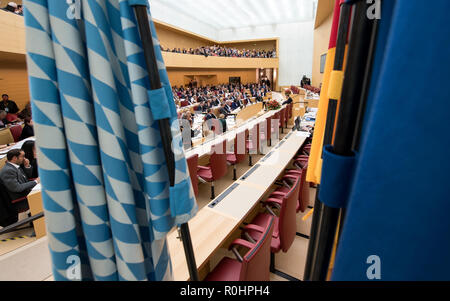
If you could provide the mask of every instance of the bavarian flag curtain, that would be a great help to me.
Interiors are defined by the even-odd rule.
[[[402,0],[383,0],[382,11],[369,95],[359,151],[356,157],[355,172],[345,220],[332,276],[332,280],[450,280],[450,220],[448,216],[450,209],[449,171],[450,167],[450,107],[448,87],[450,79],[450,27],[448,23],[449,0],[420,1]]]
[[[307,177],[307,181],[317,184],[320,184],[322,165],[322,153],[326,124],[327,120],[329,99],[328,92],[334,87],[330,87],[330,80],[332,71],[334,66],[339,25],[340,17],[340,6],[345,0],[335,0],[334,14],[330,38],[329,47],[327,54],[322,87],[319,103],[319,107],[315,125],[314,133],[308,166]],[[339,106],[339,98],[338,101],[338,108]]]
[[[28,70],[37,143],[46,224],[55,280],[172,280],[170,258],[165,237],[174,226],[187,222],[196,212],[197,208],[186,166],[170,85],[162,58],[154,26],[151,24],[157,61],[163,89],[150,92],[148,76],[136,19],[131,5],[137,2],[130,0],[88,0],[72,1],[71,5],[61,0],[24,0],[26,29]],[[157,119],[170,117],[172,121],[173,148],[176,161],[175,187],[170,187]],[[67,269],[79,261],[82,272],[78,275]]]

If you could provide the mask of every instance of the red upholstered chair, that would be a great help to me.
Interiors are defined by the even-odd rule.
[[[296,234],[296,212],[298,197],[300,186],[300,178],[288,175],[283,179],[291,181],[292,185],[290,189],[286,193],[280,192],[275,192],[269,196],[269,198],[263,202],[269,213],[260,213],[251,223],[261,227],[265,227],[273,216],[275,217],[275,228],[272,236],[271,251],[273,253],[277,253],[281,250],[286,253],[294,241]],[[248,233],[255,241],[259,241],[261,239],[262,235],[261,231],[255,230],[249,230]],[[271,270],[274,271],[274,256],[272,256],[271,265]],[[279,212],[278,217],[270,207],[277,208]]]
[[[249,166],[253,166],[252,159],[252,152],[253,154],[256,150],[256,153],[258,153],[259,142],[258,133],[258,128],[256,124],[255,126],[249,130],[245,130],[246,140],[246,148],[249,155]],[[250,132],[251,134],[251,139],[250,136]]]
[[[228,153],[227,156],[227,163],[233,166],[233,180],[237,180],[236,167],[236,165],[245,160],[246,154],[247,154],[246,139],[246,132],[244,131],[245,132],[238,133],[235,139],[234,149],[234,153]]]
[[[263,122],[258,123],[258,149],[260,149],[260,145],[264,145],[267,146],[268,136],[268,130],[267,122],[265,121],[261,121]]]
[[[17,120],[18,118],[19,117],[15,114],[8,113],[6,117],[6,120],[9,122],[13,122]]]
[[[289,116],[290,108],[291,104],[288,104],[285,109],[285,128],[287,128],[290,117]]]
[[[187,163],[192,184],[195,196],[198,196],[198,172],[197,174],[198,166],[198,158],[199,158],[198,154],[196,154],[188,158],[187,159]]]
[[[180,104],[181,107],[185,107],[189,105],[189,101],[187,100],[183,100],[185,101],[181,101]]]
[[[297,178],[300,180],[300,188],[296,212],[305,212],[308,206],[309,202],[309,186],[307,181],[306,183],[307,166],[307,162],[306,164],[303,168],[295,170],[286,170],[286,172],[285,177],[288,178],[290,176]],[[290,189],[290,184],[285,182],[285,186],[281,188],[279,188],[281,192],[285,192]],[[293,179],[292,177],[291,180]]]
[[[286,108],[283,108],[280,112],[279,118],[280,122],[281,132],[284,133],[284,129],[286,126]]]
[[[292,103],[288,105],[289,109],[289,111],[288,109],[289,114],[288,118],[291,119],[293,115],[293,105]]]
[[[10,130],[14,140],[14,142],[18,142],[22,133],[22,131],[23,129],[21,125],[15,125],[10,128]]]
[[[302,151],[304,155],[308,155],[309,156],[311,149],[312,145],[310,144],[305,145],[302,149]]]
[[[233,259],[226,257],[220,261],[220,262],[212,272],[206,277],[206,281],[270,281],[270,254],[271,238],[273,233],[275,217],[271,217],[268,221],[265,227],[249,224],[244,229],[244,233],[248,231],[257,231],[262,234],[257,242],[250,238],[252,242],[247,241],[243,239],[238,239],[233,242],[229,248],[233,251],[237,258],[238,259]],[[236,248],[238,245],[249,249],[243,258],[239,253]]]
[[[279,138],[278,134],[280,126],[280,112],[278,112],[276,113],[271,118],[270,129],[271,127],[270,147],[272,144],[272,137],[274,137],[274,135]]]
[[[208,166],[204,167],[205,166],[198,166],[198,175],[201,180],[205,182],[211,182],[211,199],[215,198],[214,186],[214,182],[220,179],[226,175],[227,171],[227,162],[226,145],[225,141],[212,147],[212,154],[210,158],[210,162]]]

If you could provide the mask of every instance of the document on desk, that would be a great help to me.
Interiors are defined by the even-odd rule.
[[[37,184],[32,190],[32,192],[37,192],[42,190],[41,183]]]

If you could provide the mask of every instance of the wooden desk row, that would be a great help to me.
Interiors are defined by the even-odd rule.
[[[229,239],[247,217],[254,211],[262,197],[266,194],[272,185],[283,172],[309,135],[302,132],[293,132],[288,135],[251,169],[209,204],[200,210],[196,216],[189,223],[192,242],[197,266],[199,270],[204,268],[213,254]],[[177,231],[168,234],[168,244],[171,256],[174,280],[179,281],[186,281],[190,279],[182,243],[178,238]]]
[[[269,117],[271,117],[284,108],[284,106],[278,110],[269,111],[267,112],[261,111],[253,117],[255,119],[246,120],[249,122],[241,123],[233,129],[231,129],[225,133],[216,136],[212,139],[205,142],[199,145],[187,150],[185,153],[186,159],[196,154],[200,157],[204,156],[210,153],[211,149],[214,145],[222,142],[225,140],[231,142],[236,138],[237,134],[249,129],[253,128],[256,124],[261,123]],[[255,116],[260,115],[259,118]]]

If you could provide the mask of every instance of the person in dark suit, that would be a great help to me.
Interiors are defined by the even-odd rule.
[[[26,141],[22,146],[21,150],[24,151],[25,155],[25,159],[28,159],[29,162],[32,167],[32,171],[31,176],[29,179],[35,179],[39,177],[38,172],[38,168],[36,152],[35,141]],[[26,169],[23,163],[21,166],[25,173]]]
[[[26,117],[24,121],[25,125],[22,131],[22,133],[19,140],[21,140],[20,141],[30,137],[34,137],[34,133],[33,122],[31,118],[30,117]]]
[[[227,116],[230,112],[224,107],[227,105],[223,104],[222,105],[220,109],[219,108],[219,113],[224,115]]]
[[[240,107],[238,102],[237,101],[233,101],[233,103],[231,105],[232,110],[235,110]]]
[[[205,118],[205,121],[212,119],[217,119],[217,117],[213,114],[212,109],[208,109],[207,114]]]
[[[219,119],[220,122],[222,126],[223,133],[225,133],[227,130],[227,125],[226,118],[224,114],[220,114]]]
[[[225,105],[225,108],[228,112],[229,115],[233,109],[232,108],[227,102]]]
[[[16,103],[14,101],[10,100],[9,101],[9,97],[7,94],[3,94],[2,96],[2,100],[0,103],[0,110],[6,111],[7,114],[15,114],[19,112],[19,110]]]
[[[294,101],[293,100],[289,95],[289,98],[285,101],[281,104],[283,105],[290,104]]]
[[[6,188],[11,200],[16,200],[27,196],[36,185],[41,182],[39,178],[33,181],[28,180],[32,175],[33,169],[28,159],[26,159],[24,151],[16,149],[12,149],[7,154],[7,161],[5,165],[0,172],[0,179]],[[24,170],[19,166],[24,165]]]

